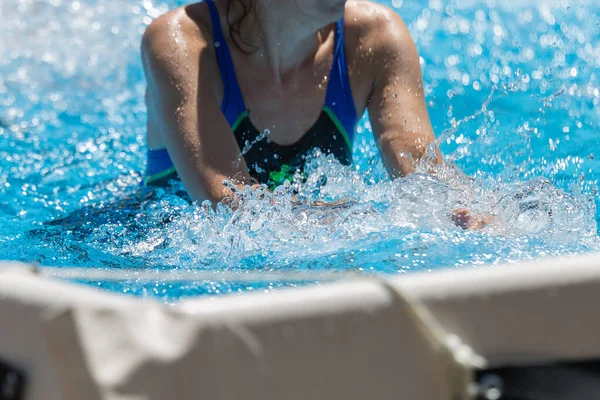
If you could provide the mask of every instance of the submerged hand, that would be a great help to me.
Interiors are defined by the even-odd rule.
[[[464,229],[469,230],[476,230],[481,229],[492,222],[495,218],[491,215],[481,214],[478,215],[472,214],[469,210],[462,208],[452,210],[451,214],[452,220],[456,225]]]
[[[343,199],[332,202],[326,202],[318,200],[316,200],[310,203],[310,206],[315,207],[325,207],[346,206],[350,206],[356,204],[356,201],[355,201]]]
[[[343,199],[331,202],[316,200],[311,201],[305,200],[299,201],[296,195],[292,199],[292,207],[299,208],[348,208],[352,206],[357,204],[357,201],[353,199]]]

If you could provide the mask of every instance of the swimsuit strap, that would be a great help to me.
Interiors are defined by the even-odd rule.
[[[210,12],[214,41],[214,45],[224,89],[224,94],[221,106],[221,109],[225,116],[230,126],[234,125],[241,115],[245,113],[246,109],[240,87],[237,79],[231,54],[223,33],[219,15],[217,8],[213,0],[205,0]]]
[[[336,25],[334,58],[328,82],[324,110],[334,122],[336,126],[346,134],[350,141],[352,140],[357,120],[356,110],[350,86],[344,47],[344,19],[342,18]],[[224,87],[224,94],[221,109],[231,127],[237,127],[240,121],[247,113],[241,90],[238,82],[230,50],[224,37],[217,8],[213,0],[204,0],[209,8],[212,24],[215,50]]]
[[[350,85],[345,54],[344,41],[344,18],[336,23],[336,38],[334,59],[329,79],[324,110],[339,128],[343,128],[351,141],[357,121],[357,113]]]

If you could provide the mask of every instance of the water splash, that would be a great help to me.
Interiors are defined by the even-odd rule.
[[[241,151],[239,156],[238,157],[237,162],[237,166],[239,166],[239,164],[242,160],[245,155],[251,150],[251,148],[261,141],[267,138],[270,134],[271,133],[269,129],[265,129],[262,133],[257,136],[254,140],[250,141],[246,141],[244,148]]]
[[[599,164],[594,152],[600,145],[597,128],[599,122],[600,88],[596,72],[600,64],[599,5],[573,1],[568,9],[560,2],[430,1],[425,7],[417,2],[383,2],[396,8],[410,28],[421,54],[428,107],[447,164],[436,171],[438,176],[457,176],[454,165],[468,174],[464,179],[438,179],[428,173],[437,167],[425,159],[415,175],[389,182],[367,119],[361,120],[355,140],[353,167],[343,166],[317,153],[308,166],[306,181],[280,187],[275,192],[242,190],[236,211],[222,205],[215,209],[189,202],[180,183],[149,193],[137,192],[144,164],[145,107],[143,101],[145,86],[138,53],[140,35],[153,18],[181,2],[108,1],[101,4],[57,1],[32,2],[11,0],[0,7],[5,24],[0,24],[0,214],[0,247],[3,257],[60,266],[97,267],[223,269],[234,271],[307,271],[319,269],[398,274],[408,271],[510,262],[598,250],[596,206]],[[280,282],[237,283],[233,282],[145,283],[132,280],[111,285],[99,281],[91,284],[140,295],[152,295],[171,301],[185,296],[271,289],[287,285]],[[495,223],[478,232],[467,232],[452,225],[450,211],[459,207],[495,216]],[[292,201],[292,187],[307,201],[342,201],[339,205],[314,207]]]

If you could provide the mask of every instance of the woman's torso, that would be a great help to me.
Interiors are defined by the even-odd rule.
[[[198,3],[172,12],[174,18],[196,24],[207,43],[216,43],[205,50],[214,53],[213,85],[214,93],[224,112],[229,111],[228,119],[252,176],[262,183],[279,183],[301,167],[305,156],[317,148],[326,154],[330,153],[342,163],[347,164],[351,162],[352,137],[356,120],[365,110],[371,83],[366,73],[361,79],[360,70],[365,58],[357,31],[351,22],[333,24],[321,30],[321,43],[313,59],[301,66],[285,73],[278,82],[260,61],[256,63],[237,48],[229,35],[224,16],[224,5],[217,0],[211,13],[206,3]],[[148,104],[149,114],[147,140],[150,149],[160,149],[164,147],[152,116],[152,105]],[[228,50],[231,72],[224,68],[224,50]],[[270,133],[261,141],[261,133],[268,129]],[[213,24],[214,18],[218,18],[221,28]],[[162,156],[158,151],[153,155],[163,157],[167,154],[164,150]],[[346,21],[351,10],[347,10]]]

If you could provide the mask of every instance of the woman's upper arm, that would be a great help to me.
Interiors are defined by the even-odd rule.
[[[373,43],[374,54],[372,65],[374,76],[373,87],[369,100],[368,107],[374,134],[379,146],[385,166],[392,177],[404,176],[414,171],[416,161],[423,157],[428,146],[435,138],[425,102],[421,69],[416,47],[404,23],[394,11],[387,9],[382,12],[376,27],[376,43]]]
[[[222,184],[223,179],[235,179],[241,182],[249,182],[248,171],[234,136],[218,104],[212,85],[215,78],[214,58],[207,49],[207,43],[197,29],[183,28],[171,19],[160,17],[149,26],[142,39],[142,58],[148,86],[149,100],[152,105],[148,110],[153,116],[162,140],[188,193],[193,200],[202,200],[220,201],[228,192]]]

